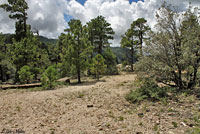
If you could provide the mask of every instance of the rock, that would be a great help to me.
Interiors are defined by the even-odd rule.
[[[143,116],[144,118],[144,114],[142,113],[138,113],[138,117],[142,118]]]
[[[146,109],[146,112],[150,112],[150,110],[148,109]]]
[[[170,131],[169,130],[168,134],[174,134],[174,132]]]
[[[189,124],[190,127],[193,127],[195,125],[193,124]]]
[[[87,108],[91,108],[94,107],[92,104],[88,104],[87,107]]]
[[[186,127],[187,125],[183,122],[181,122],[181,126],[182,125]]]
[[[116,131],[120,133],[123,131],[120,129],[118,130]]]
[[[103,127],[100,127],[99,130],[102,131],[103,131]]]
[[[157,120],[156,123],[156,125],[159,125],[160,124],[160,120]]]

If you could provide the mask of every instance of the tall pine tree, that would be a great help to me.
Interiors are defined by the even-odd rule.
[[[66,64],[67,63],[69,64],[65,67],[69,67],[70,71],[71,72],[76,74],[78,79],[78,83],[81,83],[81,74],[87,69],[88,65],[88,55],[91,53],[92,49],[92,48],[88,40],[87,28],[86,27],[82,25],[80,20],[71,20],[69,23],[69,28],[65,30],[67,33],[63,42],[66,46],[67,47],[62,50],[65,50],[63,57]],[[61,36],[63,36],[62,34]],[[70,68],[69,66],[70,64]]]
[[[16,41],[19,41],[27,36],[26,33],[27,35],[27,17],[28,19],[27,15],[28,5],[26,1],[24,0],[8,0],[8,4],[4,4],[0,5],[0,8],[3,8],[5,11],[10,12],[9,18],[10,17],[12,19],[17,20],[15,25],[16,29],[16,38],[15,36]]]
[[[98,17],[93,19],[89,22],[87,23],[89,31],[89,39],[91,43],[94,47],[94,51],[99,54],[102,54],[103,48],[104,47],[108,46],[110,45],[109,40],[112,40],[113,38],[114,32],[111,26],[112,25],[108,23],[105,19],[106,18],[102,16],[98,16]]]

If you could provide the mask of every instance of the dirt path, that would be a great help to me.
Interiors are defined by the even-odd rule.
[[[156,117],[150,117],[148,114],[143,118],[138,117],[138,113],[142,112],[145,106],[137,106],[129,104],[125,99],[124,96],[129,90],[129,86],[134,80],[136,76],[135,74],[125,74],[121,75],[104,77],[100,82],[91,81],[87,83],[83,83],[82,85],[71,86],[50,91],[45,91],[29,92],[22,90],[18,91],[16,90],[0,91],[0,132],[12,131],[10,132],[19,131],[23,131],[27,134],[153,134],[154,132],[153,127],[158,119],[151,119]],[[183,129],[177,129],[176,134],[183,133]],[[163,129],[162,133],[166,133],[170,132]]]

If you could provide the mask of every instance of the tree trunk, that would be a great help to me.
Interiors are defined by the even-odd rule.
[[[99,48],[98,49],[98,53],[102,55],[102,49],[103,43],[102,42],[102,38],[100,36]]]
[[[4,81],[3,72],[2,67],[0,64],[0,75],[1,75],[0,79],[3,83]]]
[[[23,17],[24,21],[24,37],[26,37],[27,32],[26,19],[26,15],[25,10],[23,16],[24,14],[24,19]]]
[[[134,53],[133,46],[131,46],[131,71],[134,71],[133,66]]]
[[[184,88],[182,78],[181,68],[180,70],[179,68],[178,73],[178,82],[179,90],[182,90]]]
[[[143,56],[143,52],[142,50],[143,46],[142,48],[143,40],[143,36],[141,32],[140,39],[140,56]]]
[[[78,79],[78,83],[81,83],[81,78],[80,69],[77,70]]]
[[[197,68],[194,68],[193,80],[192,77],[190,81],[188,84],[187,89],[193,88],[196,84],[197,74]]]
[[[16,67],[15,78],[15,83],[14,81],[15,84],[20,81],[19,78],[19,73],[18,75],[19,67]]]

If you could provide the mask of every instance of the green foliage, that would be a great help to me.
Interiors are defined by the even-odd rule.
[[[200,132],[200,128],[196,127],[195,128],[189,129],[187,132],[187,134],[199,134]]]
[[[109,40],[113,39],[114,32],[111,26],[112,25],[108,23],[105,19],[105,17],[101,16],[99,16],[93,19],[89,22],[87,24],[89,35],[89,40],[91,44],[94,48],[94,52],[100,54],[102,54],[103,50],[104,47],[108,47],[110,45]]]
[[[92,48],[88,40],[87,28],[86,27],[82,25],[80,20],[71,20],[69,23],[69,28],[65,30],[68,33],[66,34],[61,34],[60,38],[59,43],[64,44],[62,45],[66,47],[61,47],[62,49],[61,53],[62,63],[65,65],[67,65],[68,72],[72,73],[73,75],[75,72],[76,76],[77,74],[78,82],[81,83],[81,74],[87,69],[89,65],[88,60],[89,57],[88,57],[92,52]]]
[[[143,56],[143,51],[142,47],[143,49],[143,44],[145,37],[150,30],[150,28],[147,24],[147,20],[146,20],[143,18],[139,18],[131,24],[131,28],[135,37],[139,39],[138,40],[137,42],[136,40],[137,46],[138,47],[140,52],[140,56]]]
[[[116,67],[117,63],[116,60],[117,60],[115,55],[114,54],[111,50],[112,49],[107,48],[103,53],[103,56],[105,60],[105,64],[107,67],[106,72],[105,70],[105,74],[112,75],[118,74],[117,65]]]
[[[48,54],[47,54],[46,50],[42,49],[41,46],[41,42],[37,39],[39,38],[32,36],[34,35],[30,35],[30,36],[25,38],[18,42],[14,41],[14,44],[9,44],[7,48],[8,50],[8,54],[12,61],[16,67],[16,72],[18,72],[20,68],[21,68],[25,65],[26,65],[30,66],[31,70],[34,74],[35,75],[35,79],[37,79],[37,75],[40,74],[41,70],[44,70],[49,64]],[[16,74],[16,82],[19,81],[18,74]]]
[[[128,61],[128,58],[126,57],[130,57],[130,53],[128,52],[131,51],[127,48],[117,47],[110,47],[111,51],[115,54],[113,55],[116,55],[117,59],[117,64],[120,64],[124,61]],[[134,59],[134,63],[136,60],[137,59]]]
[[[94,75],[95,73],[95,75],[99,81],[99,75],[105,72],[106,68],[106,66],[104,62],[105,62],[105,60],[102,55],[98,54],[93,58],[92,62],[91,71]]]
[[[162,88],[158,86],[155,82],[148,78],[143,78],[145,79],[139,80],[139,84],[137,89],[129,91],[131,92],[127,94],[126,97],[127,100],[133,103],[138,102],[140,102],[146,99],[155,100],[160,100],[165,97],[167,96],[167,90],[168,92],[167,88],[163,87]]]
[[[177,129],[178,125],[176,122],[172,122],[172,126],[173,125],[175,129],[176,127]]]
[[[131,65],[131,69],[133,72],[133,66],[134,60],[138,58],[138,54],[137,53],[139,48],[140,52],[140,56],[144,55],[143,54],[142,45],[144,40],[147,33],[150,29],[148,25],[146,25],[146,21],[147,22],[144,18],[139,18],[131,24],[131,28],[127,30],[127,32],[123,35],[122,36],[121,43],[121,47],[130,49],[129,50],[129,55],[126,54],[125,56],[126,56],[128,60],[126,62],[129,64],[127,65]]]
[[[47,90],[54,88],[56,84],[56,81],[58,77],[58,73],[55,65],[52,65],[48,67],[42,75],[41,81],[42,79],[42,85],[44,89],[49,89]]]
[[[17,20],[15,26],[16,28],[16,35],[15,39],[18,41],[19,41],[27,36],[27,26],[26,22],[28,17],[27,16],[28,5],[26,1],[24,0],[8,0],[8,4],[4,4],[0,5],[0,8],[4,9],[5,11],[10,12],[9,17],[12,19],[17,19],[18,21]]]
[[[31,71],[31,68],[28,66],[27,65],[23,66],[20,70],[21,71],[18,71],[19,76],[20,80],[21,83],[23,84],[27,83],[25,84],[29,84],[32,79],[33,79],[34,75]]]
[[[171,7],[164,5],[160,9],[157,14],[157,23],[156,27],[158,30],[149,34],[150,40],[146,42],[146,45],[144,50],[147,55],[141,58],[139,62],[135,66],[136,71],[140,73],[144,73],[158,82],[161,82],[167,85],[174,86],[178,87],[180,90],[193,88],[199,80],[199,72],[198,72],[200,65],[200,47],[199,43],[200,39],[200,30],[199,32],[200,25],[198,19],[197,9],[195,9],[193,13],[190,8],[181,18],[179,13],[175,10],[171,10]]]

